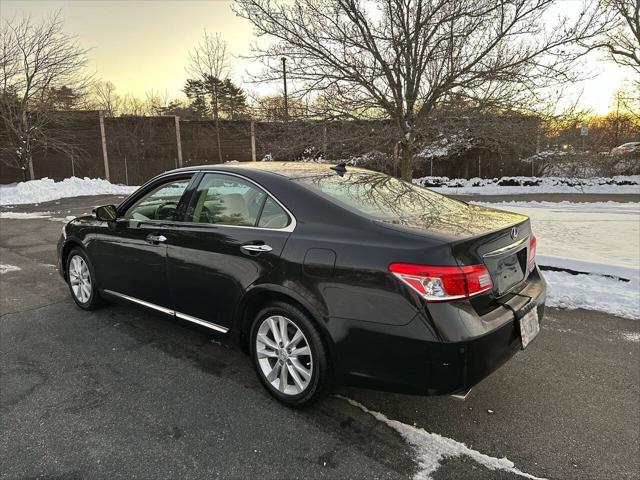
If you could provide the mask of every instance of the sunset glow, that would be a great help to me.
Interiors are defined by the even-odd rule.
[[[228,44],[228,51],[233,55],[231,77],[249,91],[268,92],[273,90],[274,86],[250,84],[250,73],[260,71],[261,65],[240,57],[250,53],[251,43],[256,40],[248,22],[235,16],[231,8],[231,2],[223,0],[181,1],[77,1],[1,0],[0,7],[2,17],[7,18],[29,14],[37,19],[49,15],[59,9],[62,13],[67,31],[78,36],[81,45],[90,49],[90,68],[98,78],[113,82],[121,94],[129,93],[141,97],[150,91],[166,93],[171,97],[184,98],[182,91],[186,78],[185,68],[188,52],[198,43],[205,29],[210,32],[220,32]],[[593,52],[585,61],[583,68],[591,73],[591,78],[569,89],[571,95],[580,95],[579,107],[601,114],[613,109],[613,95],[632,74],[606,59],[601,52]],[[567,1],[560,6],[568,13],[577,9],[581,2]]]

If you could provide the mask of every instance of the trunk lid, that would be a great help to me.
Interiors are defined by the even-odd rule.
[[[452,201],[446,209],[425,213],[424,215],[383,221],[386,226],[418,233],[425,233],[436,237],[450,245],[453,256],[459,265],[471,265],[484,264],[492,277],[493,285],[493,296],[502,296],[524,281],[528,275],[527,262],[531,230],[529,218],[524,215],[481,206]]]

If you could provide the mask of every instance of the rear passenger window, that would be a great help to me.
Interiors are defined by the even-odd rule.
[[[188,213],[188,221],[196,223],[203,223],[239,226],[255,226],[266,194],[254,185],[240,178],[222,174],[206,174],[201,181],[192,204]]]
[[[285,211],[271,198],[269,196],[266,201],[258,223],[258,226],[262,228],[269,228],[278,229],[285,228],[289,223],[289,217]]]

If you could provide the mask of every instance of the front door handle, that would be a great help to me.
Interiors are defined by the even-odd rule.
[[[163,235],[149,234],[146,238],[147,243],[156,244],[166,242],[167,238]]]
[[[273,250],[271,246],[264,244],[249,244],[247,245],[242,245],[241,248],[243,251],[254,253],[269,252]]]

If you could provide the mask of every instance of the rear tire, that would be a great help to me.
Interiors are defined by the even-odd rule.
[[[67,259],[67,281],[72,298],[79,307],[85,310],[93,310],[97,308],[101,305],[101,299],[96,288],[96,279],[94,270],[90,261],[84,250],[78,247],[74,247],[70,252]]]
[[[269,393],[279,401],[290,407],[302,407],[310,405],[326,394],[330,386],[330,375],[326,352],[318,329],[305,313],[292,305],[282,302],[273,302],[258,313],[251,328],[250,341],[250,353],[256,374]]]

